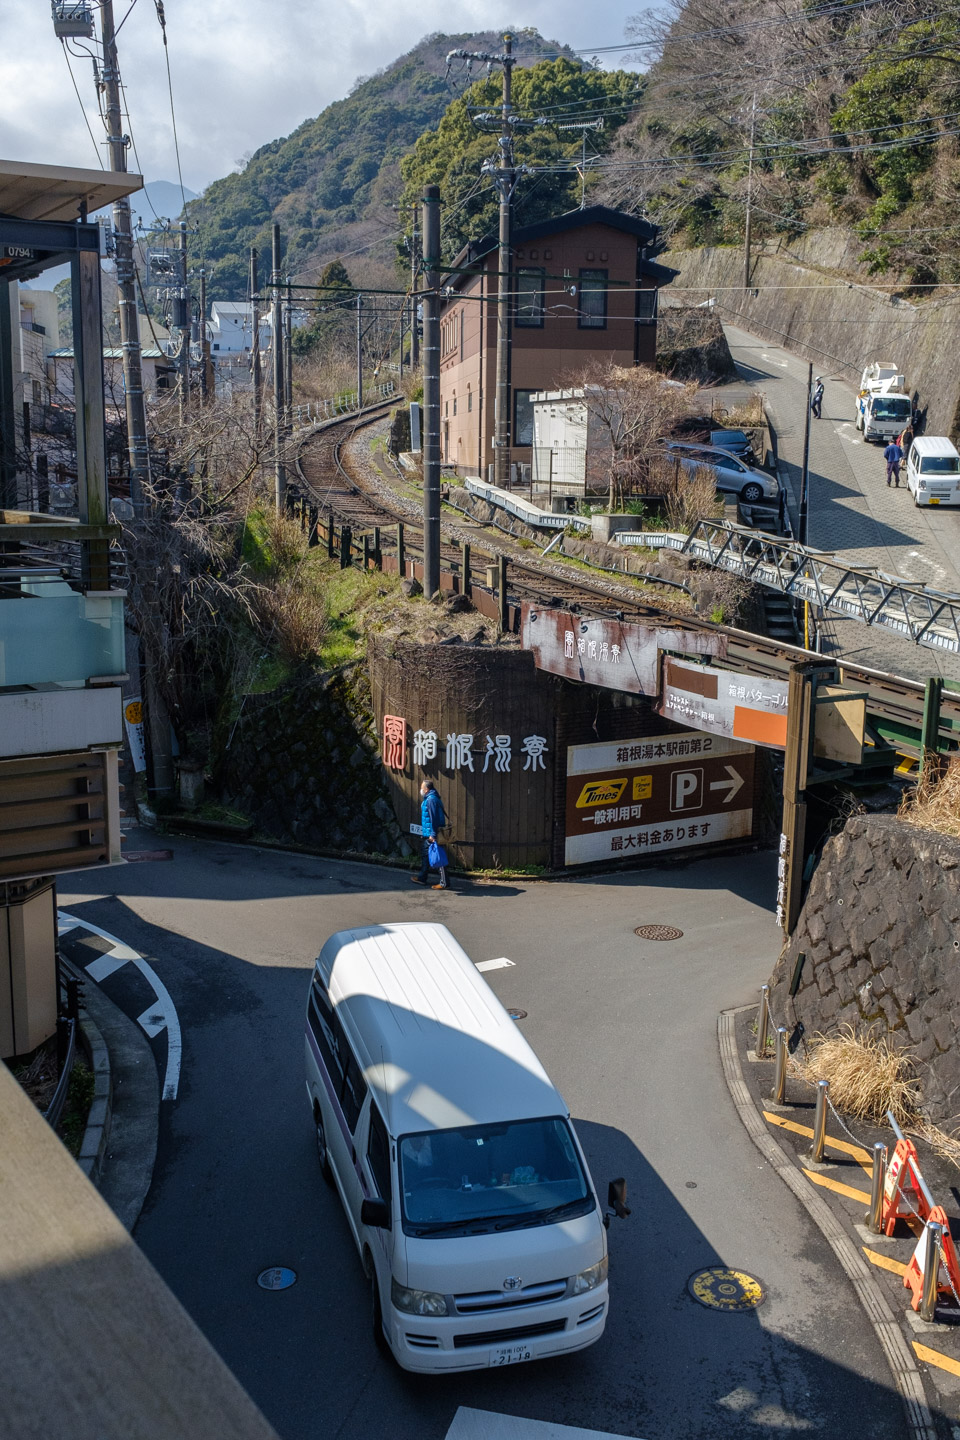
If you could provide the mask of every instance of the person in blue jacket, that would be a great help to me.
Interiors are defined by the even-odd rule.
[[[412,882],[424,885],[428,883],[431,866],[429,862],[429,847],[432,839],[440,844],[440,832],[447,822],[442,802],[432,780],[425,779],[420,786],[421,804],[422,851],[420,874],[411,877]],[[447,872],[446,867],[438,867],[440,881],[431,888],[444,889],[448,888]]]

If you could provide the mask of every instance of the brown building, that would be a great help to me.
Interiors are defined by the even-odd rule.
[[[627,366],[655,364],[657,288],[675,273],[652,261],[658,230],[649,222],[603,206],[593,206],[513,231],[511,346],[511,464],[529,466],[533,441],[532,394],[575,383],[587,365],[598,362]],[[496,236],[470,243],[459,254],[445,283],[447,292],[441,306],[441,457],[460,473],[487,476],[493,457],[497,327],[496,309],[498,253]]]

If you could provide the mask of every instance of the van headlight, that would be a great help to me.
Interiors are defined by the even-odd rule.
[[[926,490],[926,481],[921,479],[919,483],[919,488],[921,491]]]
[[[572,1294],[577,1295],[587,1292],[597,1287],[607,1279],[608,1269],[608,1257],[604,1256],[601,1261],[576,1275],[573,1280]]]
[[[419,1316],[442,1316],[448,1313],[446,1298],[443,1294],[402,1286],[392,1277],[391,1288],[391,1297],[393,1305],[402,1312]]]

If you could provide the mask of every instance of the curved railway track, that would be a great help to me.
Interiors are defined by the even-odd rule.
[[[783,677],[791,665],[814,658],[808,651],[748,632],[720,625],[630,595],[626,585],[591,580],[563,572],[557,564],[531,562],[517,546],[494,541],[477,521],[450,521],[442,515],[441,530],[453,538],[441,541],[441,565],[459,575],[463,543],[470,544],[472,555],[487,557],[494,564],[501,554],[509,559],[509,588],[512,598],[606,617],[722,633],[727,637],[727,663],[760,674]],[[376,487],[351,466],[344,449],[357,431],[387,417],[390,406],[377,406],[359,416],[347,417],[304,437],[296,461],[301,487],[321,514],[349,527],[354,535],[402,522],[407,529],[404,548],[409,556],[422,554],[420,509],[393,492],[385,480]],[[916,731],[923,712],[924,684],[839,661],[844,683],[867,692],[870,719],[878,718],[890,728],[891,744],[899,731]],[[955,745],[960,734],[960,695],[943,692],[941,706],[940,738]],[[388,537],[381,537],[384,549],[395,543]]]

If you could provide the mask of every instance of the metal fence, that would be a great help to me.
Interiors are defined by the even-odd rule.
[[[297,427],[320,424],[337,416],[353,412],[359,408],[357,391],[343,392],[334,398],[293,406],[292,411],[292,423]],[[397,393],[395,382],[389,381],[364,390],[363,400],[365,405],[388,399]]]

